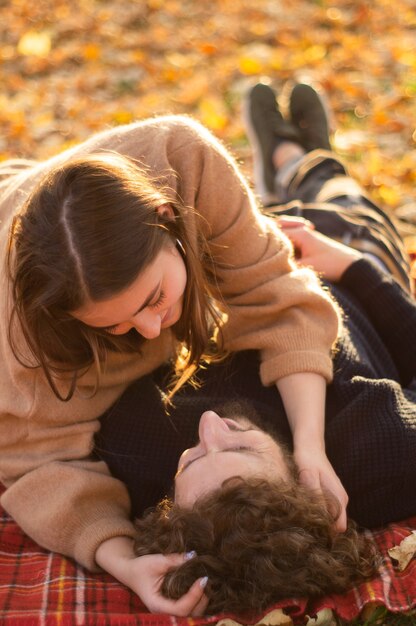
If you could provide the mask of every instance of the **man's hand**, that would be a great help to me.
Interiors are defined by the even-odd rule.
[[[339,514],[335,522],[335,528],[340,532],[345,532],[347,525],[347,518],[346,509],[348,502],[348,496],[340,480],[335,472],[324,451],[321,451],[316,448],[308,448],[302,445],[302,449],[294,449],[294,459],[298,468],[299,474],[299,479],[301,483],[318,492],[327,491],[334,495],[340,505],[340,509]],[[335,515],[339,511],[331,511]]]
[[[114,537],[102,543],[96,551],[96,562],[104,569],[136,593],[151,612],[156,613],[166,613],[176,616],[202,616],[208,604],[208,599],[204,593],[206,579],[197,579],[186,594],[177,600],[171,600],[162,595],[160,590],[165,576],[169,571],[178,567],[184,563],[187,557],[183,554],[173,554],[167,555],[155,554],[136,557],[133,550],[133,540],[127,537]]]
[[[329,280],[335,282],[339,281],[346,270],[350,265],[362,257],[361,253],[322,234],[316,231],[312,223],[301,218],[288,217],[282,216],[277,220],[281,229],[293,243],[298,263],[302,265],[311,267]]]

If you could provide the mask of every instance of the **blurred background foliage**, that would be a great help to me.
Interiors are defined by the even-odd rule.
[[[321,86],[333,111],[334,147],[342,154],[364,186],[390,211],[416,219],[416,2],[412,0],[229,0],[32,0],[0,0],[0,159],[16,156],[43,159],[107,127],[165,113],[188,113],[201,121],[228,145],[251,176],[250,151],[241,121],[241,108],[247,88],[260,79],[269,79],[280,92],[287,80],[305,80]]]
[[[244,97],[251,84],[266,79],[281,93],[288,81],[307,81],[321,88],[332,111],[333,144],[368,191],[394,216],[402,216],[416,225],[416,0],[71,0],[0,0],[0,160],[18,156],[42,160],[84,139],[96,131],[160,114],[181,113],[193,115],[222,139],[238,159],[247,175],[251,178],[250,150],[241,119]],[[415,623],[416,617],[387,616],[385,610],[380,618],[377,614],[371,624]],[[401,224],[409,251],[416,253],[415,227]]]

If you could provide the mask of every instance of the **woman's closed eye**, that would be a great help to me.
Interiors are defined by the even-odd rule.
[[[161,290],[155,302],[147,304],[147,308],[154,310],[158,309],[161,305],[162,306],[166,299],[166,295],[164,291],[162,290]],[[106,327],[101,329],[110,334],[117,334],[117,330],[119,329],[120,325],[121,324],[117,324],[117,325]]]
[[[148,305],[148,308],[154,309],[158,308],[164,303],[166,299],[166,295],[164,291],[162,290],[161,290],[157,300],[153,303]]]

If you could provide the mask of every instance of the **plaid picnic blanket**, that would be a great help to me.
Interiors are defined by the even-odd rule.
[[[165,615],[148,613],[138,597],[107,574],[91,574],[70,559],[41,548],[24,534],[13,520],[0,507],[0,626],[201,626],[217,622],[222,617],[232,617],[244,624],[255,623],[273,608],[282,608],[297,623],[304,623],[304,615],[313,615],[325,607],[331,608],[337,615],[346,620],[352,620],[368,603],[379,603],[396,612],[405,612],[416,606],[416,559],[404,571],[398,572],[387,553],[388,549],[398,544],[416,528],[416,517],[402,523],[392,524],[382,530],[369,533],[370,537],[385,558],[377,578],[370,582],[359,585],[343,595],[332,595],[314,602],[292,598],[279,603],[256,615],[250,616],[221,615],[198,618],[175,618]]]

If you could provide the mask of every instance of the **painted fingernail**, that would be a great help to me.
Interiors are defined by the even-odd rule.
[[[205,588],[208,582],[208,577],[206,576],[204,577],[200,580],[200,586],[201,588]]]
[[[185,561],[193,559],[196,555],[196,552],[194,550],[187,552],[185,555]]]

